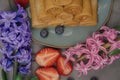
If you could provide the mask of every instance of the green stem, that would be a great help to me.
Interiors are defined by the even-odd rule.
[[[13,72],[13,80],[16,80],[17,72],[17,68],[18,64],[16,60],[17,59],[15,59]]]
[[[2,68],[1,72],[2,80],[8,80],[7,77],[6,73]]]

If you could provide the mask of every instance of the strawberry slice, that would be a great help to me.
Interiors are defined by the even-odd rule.
[[[65,63],[65,57],[61,56],[60,56],[57,61],[57,69],[60,74],[64,76],[69,76],[67,75],[71,74],[72,70],[73,70],[72,63],[71,62],[67,62],[65,65],[64,61]]]
[[[36,71],[36,75],[38,76],[39,80],[59,80],[59,75],[56,69],[51,67],[49,68],[38,68]]]
[[[39,66],[45,67],[49,67],[54,65],[54,64],[57,60],[60,55],[60,52],[58,50],[51,48],[45,48],[41,50],[36,54],[35,58],[36,62]]]

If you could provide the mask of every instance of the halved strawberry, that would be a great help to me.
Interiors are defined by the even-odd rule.
[[[60,55],[60,52],[58,50],[51,48],[45,48],[41,50],[36,54],[35,59],[38,65],[44,67],[49,67],[53,65],[56,61]]]
[[[57,61],[57,69],[60,74],[66,76],[70,74],[71,74],[72,70],[73,70],[72,63],[71,62],[67,62],[65,65],[65,57],[61,56],[60,56]]]
[[[39,80],[59,80],[59,75],[56,69],[51,67],[49,68],[38,68],[36,71],[36,75],[38,76]]]

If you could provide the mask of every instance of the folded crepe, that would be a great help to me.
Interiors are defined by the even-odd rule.
[[[75,18],[76,21],[80,22],[85,20],[86,21],[92,18],[92,12],[91,1],[93,0],[83,0],[83,6],[82,13],[76,15]]]
[[[68,5],[67,4],[64,8],[64,12],[65,11],[74,15],[79,14],[81,13],[82,9],[82,1],[87,1],[85,0],[72,0],[72,3]]]
[[[67,1],[68,0],[63,0],[64,1],[66,1],[65,3],[69,5],[67,5],[61,6],[61,4],[65,4],[64,3],[64,2],[62,3],[62,1],[62,0],[35,0],[30,0],[30,5],[32,20],[32,26],[35,28],[42,28],[50,26],[64,25],[67,26],[93,26],[97,25],[97,12],[98,0],[72,0],[72,2],[68,2],[68,4]],[[60,5],[56,5],[54,1],[58,2],[58,4],[60,3]]]
[[[80,21],[80,25],[83,26],[96,26],[97,24],[97,15],[98,3],[97,5],[98,1],[99,0],[91,0],[91,5],[92,11],[91,9],[92,13],[91,11],[92,17],[91,17],[90,13],[89,16],[85,16],[85,19],[83,16],[83,20]],[[89,11],[88,9],[89,13],[91,12]],[[84,14],[85,14],[85,13],[84,12]]]
[[[63,25],[63,23],[64,23],[62,19],[56,18],[54,19],[50,22],[49,21],[48,26],[52,26]]]
[[[61,6],[54,5],[54,4],[53,0],[44,0],[45,2],[45,10],[46,12],[51,14],[55,16],[59,14],[63,11],[63,7]]]
[[[62,12],[61,14],[56,17],[60,19],[61,19],[65,22],[64,23],[63,25],[68,26],[78,26],[80,24],[77,22],[73,21],[73,17],[75,17],[73,15],[65,12]]]
[[[54,16],[49,14],[45,12],[45,4],[44,0],[34,0],[35,2],[36,7],[37,15],[40,21],[45,22],[43,23],[48,23],[50,21],[54,18]]]
[[[65,24],[63,25],[72,27],[79,26],[79,23],[73,20],[69,21],[63,23]]]
[[[60,13],[57,17],[58,19],[62,19],[64,22],[65,23],[71,21],[73,19],[73,15],[65,12]]]
[[[69,4],[73,1],[71,0],[53,0],[53,1],[55,5],[64,6]]]
[[[34,0],[30,0],[30,6],[32,19],[32,27],[37,28],[41,27],[46,26],[45,23],[44,23],[41,21],[39,21],[37,15],[36,17],[37,13],[35,3],[35,1]]]

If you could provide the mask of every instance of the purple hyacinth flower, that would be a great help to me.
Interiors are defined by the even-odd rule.
[[[4,27],[3,26],[0,36],[0,40],[3,41],[3,40],[9,43],[13,43],[12,42],[8,37],[8,35],[9,31],[7,29],[6,31]]]
[[[27,20],[27,12],[23,9],[24,8],[19,5],[17,5],[18,7],[18,11],[16,12],[17,14],[16,20],[20,22],[28,21]]]
[[[29,29],[29,23],[23,23],[22,26],[17,28],[17,32],[19,32],[19,34],[16,39],[17,40],[18,40],[20,45],[25,46],[30,45],[31,39],[31,33]]]
[[[5,46],[1,47],[0,48],[0,53],[2,53],[2,54],[7,56],[8,57],[12,59],[13,57],[14,59],[14,57],[13,53],[14,55],[13,51],[14,53],[14,48],[10,46],[10,45],[6,43],[1,43]]]
[[[17,21],[13,19],[16,17],[16,12],[10,13],[12,12],[4,12],[1,14],[0,15],[2,18],[0,20],[1,23],[4,23],[4,26],[8,28],[9,27],[11,23],[15,23]]]
[[[3,45],[1,40],[0,43],[0,47],[4,46]]]
[[[7,72],[11,71],[13,68],[13,64],[12,60],[7,57],[6,58],[5,54],[0,62],[0,66]]]
[[[17,59],[18,62],[22,64],[28,64],[31,60],[31,52],[32,50],[31,49],[27,49],[27,50],[24,48],[20,48],[22,49],[19,49],[16,55]]]
[[[18,59],[17,60],[17,62],[18,62],[20,66],[19,68],[19,72],[23,73],[24,74],[28,74],[30,71],[30,65],[26,65],[29,64],[31,64],[31,51],[32,51],[30,46],[31,40],[31,39],[30,22],[29,22],[26,11],[19,5],[18,6],[18,10],[15,12],[3,12],[5,11],[0,12],[0,41],[2,43],[2,47],[0,44],[0,53],[4,54],[3,55],[3,57],[1,61],[0,62],[1,66],[3,67],[5,71],[10,71],[12,69],[14,60]]]
[[[9,39],[12,41],[14,41],[16,39],[17,35],[14,31],[13,32],[9,32],[8,35]]]
[[[16,49],[19,49],[24,43],[24,38],[21,37],[21,40],[19,40],[15,39],[13,42],[14,46],[12,46]]]
[[[29,63],[29,64],[21,66],[19,66],[19,72],[22,74],[30,74],[31,70],[30,71],[31,66],[31,63]]]
[[[25,22],[21,25],[22,26],[18,28],[18,31],[21,32],[21,30],[23,34],[25,34],[29,32],[27,30],[29,25]]]

